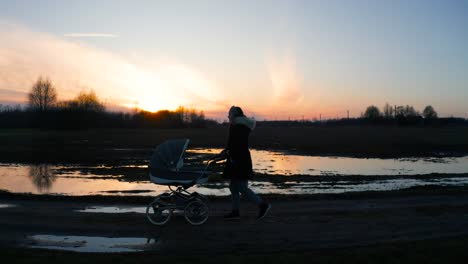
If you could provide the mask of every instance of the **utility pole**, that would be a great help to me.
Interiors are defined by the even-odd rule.
[[[347,110],[347,119],[349,119],[349,110]]]

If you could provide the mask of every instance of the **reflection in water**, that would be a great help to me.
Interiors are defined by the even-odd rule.
[[[118,207],[110,206],[106,207],[98,206],[96,207],[88,207],[85,209],[81,210],[77,210],[77,212],[94,213],[142,213],[146,213],[146,207]]]
[[[83,172],[81,169],[86,167],[77,167],[73,165],[65,165],[56,166],[52,165],[46,166],[34,166],[34,169],[28,165],[16,164],[0,164],[0,190],[18,193],[26,193],[41,194],[46,193],[50,194],[73,195],[104,195],[157,195],[167,190],[167,187],[153,184],[148,181],[146,177],[144,181],[128,181],[122,180],[123,176],[112,174],[97,174],[87,171]],[[64,166],[72,170],[63,171]],[[150,190],[150,193],[143,190]]]
[[[123,237],[103,237],[81,236],[69,236],[47,235],[34,235],[27,238],[27,243],[30,247],[72,251],[81,252],[134,252],[155,249],[159,246],[160,240],[159,238],[145,238]]]
[[[42,193],[44,192],[48,192],[52,186],[56,178],[54,171],[52,170],[48,164],[40,164],[38,165],[33,165],[29,166],[29,176],[33,183],[36,187],[38,191]]]
[[[261,150],[251,150],[255,171],[260,174],[267,174],[267,176],[259,176],[257,181],[252,182],[253,187],[258,193],[289,194],[338,193],[360,191],[380,191],[402,189],[426,185],[445,186],[459,186],[468,185],[468,156],[456,157],[413,159],[371,159],[336,157],[307,156]],[[118,166],[114,164],[74,165],[50,165],[0,164],[0,190],[18,193],[32,193],[39,194],[44,193],[68,195],[105,195],[146,196],[157,195],[167,190],[166,186],[153,184],[148,180],[147,171],[148,161],[140,161],[133,164],[126,164]],[[220,177],[215,176],[209,183],[193,187],[193,190],[206,195],[224,196],[229,194],[227,183],[218,181]],[[220,151],[220,149],[192,149],[187,151],[186,160],[186,166],[198,166]],[[214,166],[215,175],[223,166]],[[288,177],[288,175],[303,175],[298,178]],[[355,179],[348,175],[355,175],[362,176]],[[341,175],[336,177],[330,177],[326,179],[328,175]],[[278,175],[287,175],[283,177]]]
[[[272,175],[309,175],[313,176],[342,175],[415,175],[437,173],[443,174],[458,173],[468,173],[468,156],[460,157],[428,158],[410,158],[390,159],[368,158],[335,157],[333,156],[317,156],[297,155],[282,152],[251,149],[252,160],[255,172]],[[188,158],[193,162],[198,162],[211,157],[215,154],[220,152],[222,149],[211,148],[197,148],[187,150]]]
[[[0,202],[0,209],[3,208],[7,208],[16,207],[16,205],[10,204],[1,204]]]

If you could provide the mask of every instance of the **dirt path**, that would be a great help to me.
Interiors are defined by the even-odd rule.
[[[75,211],[100,204],[91,202],[61,201],[7,199],[0,202],[15,205],[14,207],[0,208],[0,246],[23,245],[29,235],[42,234],[115,237],[140,237],[158,240],[154,249],[166,253],[190,252],[197,254],[216,254],[226,252],[246,252],[250,253],[305,250],[323,248],[333,248],[372,244],[384,242],[455,236],[468,233],[468,194],[462,195],[434,195],[349,199],[332,199],[314,200],[310,199],[292,200],[276,199],[272,201],[273,207],[269,216],[260,222],[255,222],[256,208],[244,202],[241,221],[223,221],[222,216],[229,207],[229,201],[215,201],[211,203],[211,214],[209,219],[203,226],[192,226],[186,222],[182,216],[176,216],[164,227],[153,226],[146,220],[145,215],[136,213],[107,214],[103,213],[85,213]],[[103,206],[145,206],[132,204],[107,204]]]

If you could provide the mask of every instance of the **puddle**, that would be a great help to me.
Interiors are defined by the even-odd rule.
[[[313,191],[317,193],[332,193],[354,191],[381,190],[391,190],[409,188],[415,185],[436,185],[443,186],[448,181],[451,186],[459,186],[467,184],[468,178],[444,178],[444,174],[455,174],[468,173],[468,156],[463,157],[380,159],[309,156],[262,150],[251,150],[254,168],[257,173],[272,175],[286,175],[280,184],[265,182],[253,182],[254,190],[260,193],[289,194],[307,194]],[[67,195],[150,196],[155,196],[167,191],[167,186],[152,184],[148,178],[148,162],[140,161],[133,164],[122,164],[116,165],[102,164],[84,165],[30,164],[0,164],[0,190],[16,193]],[[384,181],[385,177],[371,181],[355,181],[345,187],[338,186],[336,181],[328,183],[317,180],[314,176],[334,176],[339,175],[345,180],[347,175],[378,176],[396,176],[398,182]],[[222,149],[188,149],[186,157],[186,165],[190,167],[200,165]],[[210,182],[204,185],[191,187],[190,191],[195,191],[206,195],[225,196],[230,194],[228,187],[226,182]],[[303,175],[312,177],[302,177],[300,182],[293,184],[286,183],[288,175]],[[430,174],[442,174],[429,177],[436,180],[424,179],[412,179],[411,175],[428,175]],[[222,168],[217,166],[218,171]]]
[[[379,191],[388,191],[401,190],[415,187],[428,186],[459,186],[468,185],[468,178],[464,177],[457,178],[449,178],[427,179],[398,179],[382,180],[358,182],[345,180],[341,181],[319,182],[286,182],[278,184],[272,183],[254,183],[250,185],[257,193],[264,194],[284,194],[288,195],[295,194],[334,194],[354,192]]]
[[[83,252],[135,252],[156,249],[160,242],[156,239],[139,238],[129,237],[103,237],[81,236],[68,236],[46,235],[34,235],[27,238],[26,246],[33,248],[38,248],[70,251]]]
[[[82,210],[76,210],[77,212],[94,213],[146,213],[146,207],[103,207],[97,206],[95,207],[88,207]]]
[[[88,207],[82,210],[75,210],[76,212],[91,213],[108,213],[112,214],[127,213],[133,213],[146,214],[146,207],[123,207],[103,206],[91,206],[93,207]],[[184,215],[184,210],[176,209],[171,212],[175,215]]]
[[[1,204],[0,202],[0,209],[5,208],[17,207],[15,206],[17,205],[9,204]]]
[[[167,191],[167,186],[153,184],[147,180],[143,181],[135,181],[127,182],[124,178],[104,177],[97,178],[93,175],[78,177],[72,177],[64,176],[52,169],[44,169],[48,174],[29,174],[30,170],[27,165],[15,165],[7,166],[0,166],[0,185],[0,189],[15,193],[49,194],[60,195],[78,195],[139,196],[155,196]],[[415,179],[401,174],[401,178],[393,179],[379,179],[375,177],[370,180],[363,179],[351,181],[346,179],[347,176],[338,176],[344,180],[336,182],[336,178],[332,181],[317,180],[313,177],[302,177],[300,181],[288,181],[286,176],[280,183],[261,181],[254,181],[250,184],[256,192],[264,194],[299,194],[340,193],[362,191],[389,191],[426,185],[441,186],[462,186],[468,184],[468,177],[444,177],[443,175],[431,177],[424,179]],[[190,191],[213,196],[226,196],[230,195],[227,182],[208,182],[208,183],[191,187]],[[115,212],[123,212],[133,209],[116,208],[107,210]],[[336,175],[329,171],[330,176]]]
[[[74,195],[89,195],[93,194],[118,195],[156,195],[167,190],[167,186],[161,186],[150,183],[145,176],[145,181],[137,182],[133,182],[125,181],[123,176],[107,175],[97,175],[92,173],[80,174],[79,172],[73,173],[69,171],[62,173],[63,166],[59,166],[43,164],[39,165],[9,164],[10,165],[3,164],[0,167],[0,189],[11,192],[41,194]],[[71,165],[70,168],[75,167]]]
[[[256,150],[251,150],[252,161],[256,172],[277,175],[310,175],[314,176],[323,175],[415,175],[437,173],[441,174],[456,173],[468,173],[468,156],[462,157],[455,157],[433,158],[429,157],[419,158],[383,159],[373,158],[357,158],[326,156],[318,156],[296,155],[276,151]],[[191,158],[196,160],[198,154],[198,159],[206,159],[222,150],[218,149],[199,148],[186,151],[196,156]]]

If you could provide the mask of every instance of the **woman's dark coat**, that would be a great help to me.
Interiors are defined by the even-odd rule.
[[[229,134],[227,146],[229,153],[224,171],[224,176],[229,178],[233,180],[237,179],[242,180],[252,179],[253,175],[252,162],[250,153],[248,147],[248,139],[251,129],[245,125],[241,124],[231,124],[229,130]]]

